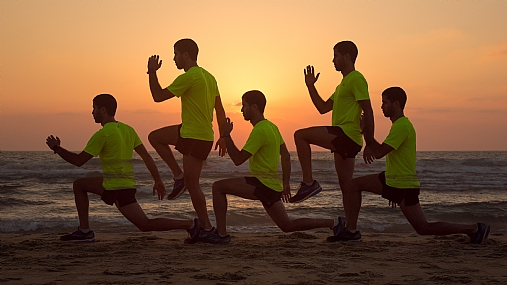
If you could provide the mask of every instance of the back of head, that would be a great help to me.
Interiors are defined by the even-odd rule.
[[[385,96],[392,104],[394,101],[398,101],[402,110],[404,109],[407,100],[407,96],[404,90],[400,87],[392,87],[388,88],[382,92],[382,96]]]
[[[93,100],[93,104],[100,108],[103,107],[105,108],[108,114],[108,115],[113,116],[115,115],[117,107],[117,102],[115,98],[112,95],[108,94],[102,94],[95,96]]]
[[[348,53],[353,63],[355,63],[358,54],[358,50],[356,45],[351,41],[341,41],[334,46],[334,49],[340,53],[343,56]]]
[[[242,97],[244,101],[245,101],[251,106],[254,104],[256,104],[260,112],[263,113],[266,105],[266,100],[265,95],[260,91],[256,90],[252,90],[247,92],[242,96]]]
[[[196,42],[191,39],[180,39],[174,44],[174,48],[178,50],[181,53],[187,52],[190,58],[195,61],[197,60],[198,51],[199,51],[198,47],[196,43]]]

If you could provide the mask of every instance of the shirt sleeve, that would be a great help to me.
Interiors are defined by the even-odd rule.
[[[138,147],[138,146],[143,144],[141,140],[135,130],[132,127],[132,131],[134,136],[134,148]]]
[[[368,86],[366,80],[363,76],[358,76],[352,80],[351,79],[350,86],[351,90],[355,97],[356,101],[365,100],[370,100],[370,99],[368,91]]]
[[[400,146],[407,138],[409,133],[406,129],[406,127],[402,124],[393,124],[390,131],[388,135],[384,141],[384,143],[392,147],[396,150],[400,147]]]
[[[84,150],[84,152],[85,152],[95,157],[99,155],[103,148],[106,141],[106,137],[104,133],[104,132],[101,131],[102,129],[98,131],[90,138]]]
[[[191,74],[187,72],[185,72],[177,77],[172,84],[165,88],[167,89],[173,94],[177,97],[181,97],[192,85],[193,80]]]
[[[262,129],[258,128],[254,128],[250,134],[248,139],[243,148],[246,151],[253,155],[264,145],[266,139],[266,135]]]

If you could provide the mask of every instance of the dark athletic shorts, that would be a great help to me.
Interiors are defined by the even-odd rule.
[[[246,183],[250,185],[255,186],[256,188],[253,194],[260,200],[265,208],[268,209],[275,203],[281,200],[282,192],[279,192],[272,189],[266,186],[255,177],[245,177]]]
[[[108,190],[104,190],[102,195],[101,198],[106,204],[111,205],[115,204],[117,201],[120,208],[137,202],[135,195],[136,194],[136,190],[137,189],[133,188],[131,189]]]
[[[420,193],[420,188],[410,188],[404,189],[391,187],[386,184],[385,172],[381,172],[379,175],[379,179],[383,186],[382,193],[382,197],[399,205],[405,199],[405,206],[411,206],[415,205],[419,203],[418,197]]]
[[[340,154],[343,159],[350,158],[354,158],[360,152],[362,147],[355,142],[345,134],[341,127],[337,126],[326,126],[329,134],[332,134],[338,136],[330,143],[335,147],[336,151],[331,151]]]
[[[178,130],[178,139],[175,148],[177,150],[184,155],[190,155],[201,160],[206,160],[211,150],[213,145],[213,141],[206,141],[189,138],[182,138],[180,134],[181,125],[180,123]]]

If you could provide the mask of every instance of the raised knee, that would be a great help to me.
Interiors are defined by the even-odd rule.
[[[295,131],[294,135],[294,139],[297,140],[299,140],[303,138],[303,130],[301,129],[296,131]]]
[[[148,135],[148,139],[151,145],[154,146],[152,145],[156,144],[156,138],[155,131],[153,131]]]

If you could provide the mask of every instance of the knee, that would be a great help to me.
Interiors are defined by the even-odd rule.
[[[428,224],[426,223],[427,224],[415,226],[414,228],[418,234],[422,236],[427,235],[431,235],[430,231],[429,230]]]
[[[149,141],[152,146],[154,146],[156,143],[156,136],[155,131],[153,131],[149,133],[148,138]]]
[[[299,141],[304,139],[304,129],[301,129],[297,130],[294,134],[294,139],[295,141]]]
[[[151,231],[151,230],[148,225],[142,224],[144,225],[136,225],[137,228],[142,232],[147,232]]]
[[[83,179],[78,179],[73,182],[73,191],[76,192],[80,192],[82,188],[83,184]]]
[[[342,181],[340,180],[339,182],[342,192],[351,193],[358,192],[358,187],[356,183],[352,180],[348,181]]]

